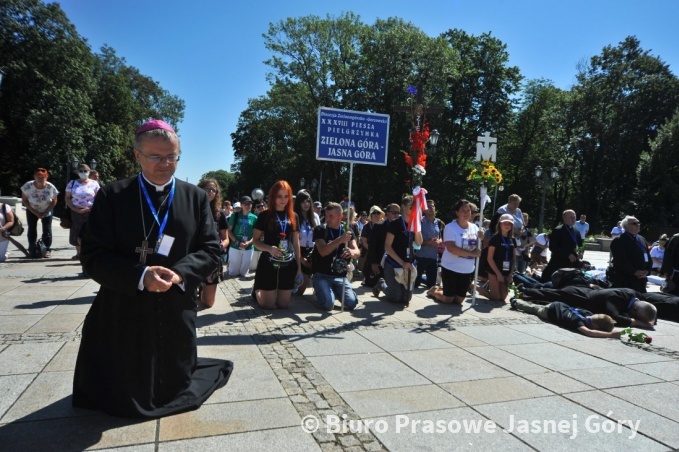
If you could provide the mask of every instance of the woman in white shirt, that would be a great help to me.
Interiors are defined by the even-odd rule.
[[[480,257],[481,251],[479,244],[483,236],[477,225],[471,222],[472,213],[469,201],[462,199],[455,204],[454,209],[458,218],[445,226],[443,237],[445,248],[441,260],[441,275],[443,287],[433,286],[426,294],[442,303],[449,304],[462,304],[472,281],[475,268],[476,258]]]
[[[10,206],[4,203],[0,203],[0,262],[4,262],[9,256],[7,249],[10,242],[6,237],[14,225],[15,220],[14,215]]]
[[[34,173],[34,180],[28,181],[21,187],[23,204],[26,208],[26,216],[28,229],[27,234],[30,255],[35,257],[37,234],[37,224],[40,219],[42,228],[42,241],[46,249],[45,254],[37,257],[51,258],[53,208],[57,205],[57,196],[59,192],[54,185],[47,181],[49,176],[48,171],[44,168],[38,168]]]

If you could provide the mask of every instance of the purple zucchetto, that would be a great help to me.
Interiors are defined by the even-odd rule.
[[[175,133],[174,129],[170,125],[165,122],[161,120],[155,119],[147,121],[143,124],[136,130],[135,135],[139,135],[140,134],[151,130],[160,129]]]

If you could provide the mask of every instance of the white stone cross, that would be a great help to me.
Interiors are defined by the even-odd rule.
[[[489,160],[496,163],[497,142],[497,138],[493,137],[490,137],[490,132],[485,132],[483,136],[478,136],[476,146],[476,161],[480,161]]]

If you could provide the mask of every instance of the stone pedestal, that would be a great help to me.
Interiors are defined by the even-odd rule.
[[[597,242],[601,244],[601,249],[600,251],[610,252],[610,245],[613,239],[611,238],[596,238]]]

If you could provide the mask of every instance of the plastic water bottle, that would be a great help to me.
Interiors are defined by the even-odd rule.
[[[297,292],[303,281],[303,275],[298,275],[295,280],[293,290],[292,288],[292,293],[297,293]]]

